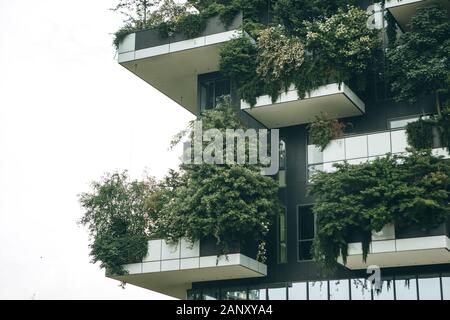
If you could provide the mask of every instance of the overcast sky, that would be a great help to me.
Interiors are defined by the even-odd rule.
[[[108,171],[128,169],[133,177],[139,177],[146,168],[153,175],[161,178],[169,168],[177,168],[180,150],[170,152],[166,149],[172,137],[192,119],[192,115],[116,63],[111,34],[121,25],[121,18],[107,9],[114,5],[115,0],[58,0],[24,1],[0,0],[0,299],[161,299],[165,296],[131,286],[122,291],[116,281],[106,279],[99,266],[90,264],[87,231],[76,224],[82,214],[77,198],[77,194],[88,190],[90,181],[97,179]]]

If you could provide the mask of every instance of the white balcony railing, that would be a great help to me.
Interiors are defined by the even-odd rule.
[[[255,106],[251,106],[244,101],[241,101],[241,109],[269,128],[278,128],[308,123],[314,120],[315,116],[326,113],[332,118],[341,118],[361,115],[365,113],[365,103],[345,84],[334,83],[322,86],[308,93],[304,99],[300,99],[296,89],[292,86],[287,92],[283,92],[274,103],[269,95],[257,97],[257,102]]]

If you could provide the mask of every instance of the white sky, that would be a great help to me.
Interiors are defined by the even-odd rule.
[[[125,290],[120,289],[117,282],[104,278],[104,271],[90,263],[87,231],[76,224],[82,214],[77,198],[77,194],[88,190],[88,183],[109,171],[128,169],[134,177],[140,177],[144,169],[158,177],[163,176],[168,168],[177,168],[179,153],[167,151],[170,139],[192,119],[192,115],[120,66],[115,61],[111,34],[121,25],[121,18],[107,9],[114,5],[114,0],[88,0],[66,1],[57,0],[25,1],[0,0],[0,299],[160,299],[164,296],[128,285]]]

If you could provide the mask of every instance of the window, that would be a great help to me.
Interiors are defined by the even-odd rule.
[[[335,280],[329,282],[330,290],[330,300],[348,300],[350,299],[349,292],[350,291],[349,284],[349,280]]]
[[[278,263],[283,264],[283,263],[287,263],[287,233],[286,208],[284,208],[284,210],[280,214],[278,220]]]
[[[298,213],[298,259],[301,261],[305,261],[312,260],[312,252],[311,254],[312,245],[315,234],[315,222],[314,215],[312,211],[312,206],[300,206]]]
[[[208,290],[203,290],[202,299],[203,300],[218,300],[219,298],[219,293],[217,289],[206,289]]]
[[[309,300],[328,300],[328,282],[326,281],[318,281],[314,282],[309,282],[308,284],[309,296]]]
[[[443,299],[446,300],[450,300],[450,275],[446,275],[448,276],[443,276],[442,279]]]
[[[283,287],[279,288],[269,288],[268,291],[268,300],[286,300],[286,287]]]
[[[279,152],[280,156],[279,161],[279,169],[282,170],[286,170],[286,145],[285,141],[281,140],[280,143],[280,148]]]
[[[200,83],[200,105],[201,111],[213,109],[219,101],[221,97],[228,96],[230,95],[231,91],[230,81],[226,79],[219,79],[217,80],[206,81]]]
[[[266,300],[267,295],[266,293],[266,289],[264,288],[260,289],[260,288],[256,289],[250,289],[248,293],[248,299],[251,300],[257,301],[258,300]]]
[[[222,299],[225,300],[247,300],[247,292],[246,290],[234,289],[222,289]]]
[[[389,121],[389,125],[390,129],[400,129],[405,128],[407,124],[419,120],[419,117],[415,116],[416,117],[411,117],[398,119],[394,119]]]
[[[289,286],[288,290],[289,300],[307,300],[307,284],[308,283],[305,282],[301,283],[293,283]]]
[[[351,296],[352,300],[372,300],[372,295],[369,282],[365,279],[352,279],[350,280],[351,288]]]
[[[394,284],[393,280],[383,280],[382,283],[380,291],[374,288],[373,293],[373,299],[376,300],[394,300]]]
[[[441,300],[440,279],[439,277],[426,277],[422,278],[419,278],[418,286],[419,288],[419,300]]]
[[[416,300],[418,299],[417,292],[417,281],[415,277],[412,278],[398,279],[395,280],[396,299],[399,300]]]

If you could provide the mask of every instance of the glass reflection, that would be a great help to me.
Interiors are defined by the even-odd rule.
[[[247,300],[247,292],[246,290],[230,289],[226,289],[222,290],[222,299],[225,300]]]
[[[414,277],[410,279],[398,279],[395,281],[396,299],[399,300],[417,300],[417,281]]]
[[[443,298],[445,300],[450,300],[450,276],[443,276],[442,279]]]
[[[330,300],[349,300],[349,280],[338,280],[336,281],[331,281],[329,282],[330,290]]]
[[[373,292],[373,299],[376,300],[394,300],[394,291],[393,284],[394,286],[393,280],[383,280],[382,283],[381,288],[380,290],[374,289]]]
[[[293,283],[291,287],[288,288],[289,298],[289,300],[307,300],[307,284],[305,283]]]
[[[365,279],[352,279],[350,280],[351,284],[351,296],[352,300],[372,300],[372,296],[369,282]]]
[[[249,289],[248,298],[250,300],[266,300],[266,289],[251,289],[250,291]]]
[[[268,291],[268,299],[271,300],[286,300],[286,288],[284,287],[280,288],[269,288]]]
[[[438,276],[434,278],[420,278],[419,281],[419,299],[422,300],[441,300],[440,284],[440,280]]]
[[[328,282],[326,281],[318,281],[314,282],[310,282],[308,283],[309,295],[309,300],[328,300]]]

